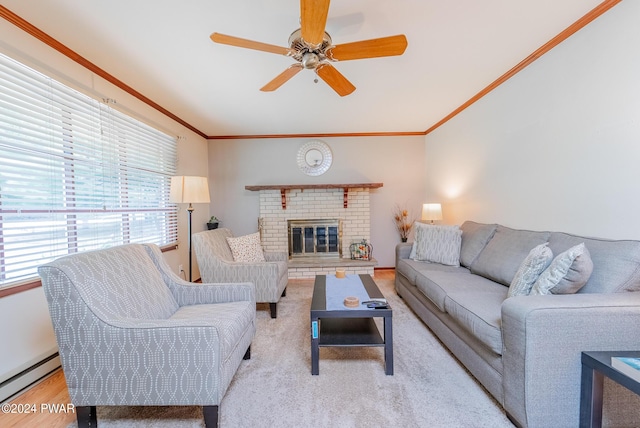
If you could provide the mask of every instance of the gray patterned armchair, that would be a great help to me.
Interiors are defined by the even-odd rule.
[[[221,228],[192,234],[192,239],[198,264],[203,282],[251,282],[255,284],[256,294],[256,303],[270,303],[271,318],[277,318],[277,303],[281,296],[285,296],[288,279],[288,254],[284,252],[264,252],[265,262],[235,262],[226,238],[233,236],[230,230],[225,228]]]
[[[184,281],[174,274],[163,259],[159,248],[154,245],[131,244],[108,249],[76,254],[60,258],[38,268],[47,299],[71,401],[76,406],[78,426],[96,426],[96,406],[163,406],[202,405],[206,427],[216,427],[218,420],[218,407],[241,361],[250,357],[250,345],[255,333],[255,291],[251,283],[221,284],[195,284]]]

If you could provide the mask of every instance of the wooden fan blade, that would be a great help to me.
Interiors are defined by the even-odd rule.
[[[343,44],[332,47],[327,50],[327,57],[332,60],[340,61],[380,57],[402,55],[407,47],[407,38],[403,35],[397,35],[388,37],[367,40]]]
[[[260,90],[264,92],[268,92],[276,90],[300,71],[304,68],[299,64],[293,64],[283,72],[277,76],[263,87]]]
[[[301,24],[301,36],[304,41],[313,45],[317,46],[321,44],[323,40],[330,2],[330,0],[300,0]]]
[[[328,63],[323,63],[316,68],[317,75],[324,81],[337,93],[341,96],[349,95],[357,88],[349,81],[334,67]]]
[[[290,49],[288,48],[278,46],[236,37],[213,32],[210,37],[213,42],[223,44],[250,49],[267,52],[288,56],[290,53]]]

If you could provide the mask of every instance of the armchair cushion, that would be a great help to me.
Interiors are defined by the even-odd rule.
[[[209,327],[214,327],[217,331],[217,335],[221,345],[219,351],[221,355],[232,355],[234,349],[237,345],[237,338],[242,336],[243,332],[243,326],[250,325],[255,317],[255,306],[246,301],[233,302],[216,304],[188,305],[180,308],[169,319],[170,322],[177,322],[182,325]]]

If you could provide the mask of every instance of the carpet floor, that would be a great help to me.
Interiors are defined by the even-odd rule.
[[[290,280],[286,294],[278,305],[278,319],[270,319],[267,305],[258,305],[257,332],[251,348],[251,359],[242,362],[219,408],[221,427],[470,427],[513,428],[501,407],[445,348],[395,293],[393,279],[374,278],[393,309],[394,376],[385,376],[383,348],[320,348],[319,377],[310,374],[310,333],[309,310],[314,280]],[[107,428],[134,427],[204,427],[201,409],[197,407],[98,407],[98,425]]]

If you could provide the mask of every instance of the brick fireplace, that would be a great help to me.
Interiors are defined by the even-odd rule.
[[[350,253],[350,244],[364,240],[370,241],[370,188],[382,187],[382,183],[368,183],[364,184],[334,185],[319,185],[245,186],[249,190],[260,191],[259,227],[264,251],[281,251],[290,252],[289,244],[291,240],[289,226],[292,221],[305,222],[317,220],[325,223],[327,218],[339,224],[341,248],[337,249],[337,254],[328,255],[320,253],[303,257],[291,257],[289,261],[289,278],[308,278],[320,274],[334,273],[336,267],[343,267],[349,273],[366,273],[373,274],[373,267],[378,263],[373,259],[369,261],[351,260]]]

